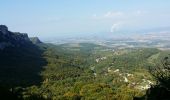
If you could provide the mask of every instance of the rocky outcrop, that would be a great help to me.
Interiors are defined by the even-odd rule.
[[[0,30],[3,35],[4,33],[4,35],[8,33],[8,27],[4,25],[0,25]]]
[[[43,66],[46,66],[46,59],[44,59],[42,55],[43,55],[44,49],[32,43],[26,33],[14,32],[9,31],[8,29],[9,28],[4,25],[0,25],[0,86],[1,84],[0,91],[0,98],[3,94],[1,96],[1,87],[4,87],[8,89],[6,90],[11,90],[11,88],[17,87],[20,86],[26,87],[34,84],[34,85],[39,83],[41,82],[41,78],[39,74],[42,70]],[[11,92],[12,93],[14,91],[11,91]]]
[[[14,32],[9,31],[7,26],[4,25],[0,25],[0,50],[1,50],[5,48],[10,46],[15,47],[25,46],[29,44],[33,44],[32,43],[29,38],[27,34],[26,33]]]
[[[31,40],[33,44],[38,44],[42,43],[39,39],[38,37],[31,37],[30,40]]]

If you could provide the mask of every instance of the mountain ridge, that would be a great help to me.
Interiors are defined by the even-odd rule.
[[[31,39],[29,38],[27,33],[20,33],[20,32],[12,32],[8,30],[8,27],[6,25],[0,25],[0,50],[2,50],[5,49],[6,47],[21,47],[26,45],[32,45],[32,44],[43,43],[38,39],[38,37],[31,37]],[[32,38],[34,38],[34,41],[32,41],[33,39]]]

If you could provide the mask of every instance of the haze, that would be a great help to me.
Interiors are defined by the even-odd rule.
[[[31,36],[37,36],[41,38],[74,35],[85,35],[94,33],[96,34],[105,33],[120,34],[136,32],[144,30],[157,29],[165,29],[164,32],[170,25],[170,1],[166,0],[107,0],[49,0],[7,0],[1,0],[0,7],[0,14],[1,18],[0,20],[1,24],[8,25],[9,29],[14,31],[27,32]]]

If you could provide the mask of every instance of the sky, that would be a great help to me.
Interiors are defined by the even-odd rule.
[[[103,32],[114,34],[122,34],[118,31],[134,31],[138,30],[151,29],[163,27],[170,27],[170,0],[0,0],[0,24],[7,25],[11,31],[28,33],[30,37],[31,36],[37,36],[41,37],[54,36],[65,34],[73,35],[74,34],[82,34],[99,33]]]

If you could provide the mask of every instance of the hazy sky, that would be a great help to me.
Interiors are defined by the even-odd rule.
[[[0,24],[4,24],[8,26],[10,30],[24,32],[29,33],[30,36],[48,36],[46,35],[54,36],[58,34],[65,34],[86,33],[111,32],[114,34],[115,31],[126,30],[139,30],[152,28],[163,27],[170,27],[170,0],[0,0]]]

